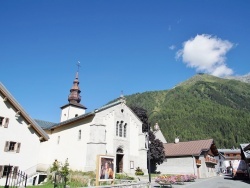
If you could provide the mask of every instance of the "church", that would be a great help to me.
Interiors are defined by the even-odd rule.
[[[146,175],[147,173],[147,150],[145,147],[145,135],[142,131],[142,122],[126,104],[125,98],[122,96],[117,100],[90,112],[86,112],[86,107],[80,103],[81,100],[78,76],[77,72],[71,89],[68,98],[68,102],[61,107],[61,118],[59,123],[53,123],[40,120],[32,119],[2,83],[0,83],[0,145],[2,149],[0,152],[1,159],[0,164],[0,185],[4,185],[6,177],[6,169],[10,166],[15,171],[21,170],[27,174],[30,179],[32,184],[38,184],[33,182],[36,178],[38,172],[47,172],[55,160],[62,163],[68,160],[70,170],[85,171],[97,171],[97,156],[101,155],[113,158],[113,172],[120,173],[134,174],[137,167],[141,168]]]
[[[86,113],[86,107],[80,103],[81,100],[78,76],[78,72],[77,72],[66,104],[61,107],[61,118],[59,123],[54,124],[46,121],[36,120],[37,124],[46,132],[50,139],[45,142],[41,142],[38,162],[37,171],[43,171],[49,168],[55,160],[62,162],[62,163],[67,159],[72,170],[87,171],[96,171],[97,156],[99,155],[114,156],[115,167],[114,171],[117,173],[121,173],[134,174],[137,167],[140,167],[147,175],[147,151],[145,147],[145,135],[142,131],[142,123],[140,120],[126,104],[125,98],[122,96],[116,101],[89,112]]]

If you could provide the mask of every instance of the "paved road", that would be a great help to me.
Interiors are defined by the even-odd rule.
[[[218,176],[210,178],[204,179],[199,179],[194,182],[185,182],[185,184],[183,185],[174,185],[171,187],[176,188],[250,188],[250,181],[242,180],[233,180],[230,176],[224,175],[220,176]],[[154,188],[160,187],[159,184],[155,183],[152,182],[151,187]],[[167,186],[165,187],[167,188]]]

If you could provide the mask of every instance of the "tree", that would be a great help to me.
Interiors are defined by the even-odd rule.
[[[148,121],[147,110],[144,109],[140,107],[134,106],[130,107],[132,110],[142,122],[143,123],[142,126],[142,132],[147,132],[148,130]]]
[[[148,159],[150,159],[151,171],[155,172],[157,165],[159,165],[164,162],[165,156],[164,147],[162,142],[158,139],[157,140],[153,132],[150,129],[149,134],[149,139],[150,143],[149,146]],[[132,106],[134,107],[131,107],[132,110],[138,117],[142,122],[142,132],[148,132],[148,124],[150,125],[148,121],[148,117],[147,112],[145,109],[138,107]]]

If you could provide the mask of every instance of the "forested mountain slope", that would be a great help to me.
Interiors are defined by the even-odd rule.
[[[224,148],[239,147],[240,143],[250,142],[250,84],[241,82],[236,80],[224,79],[205,74],[198,74],[170,90],[146,92],[142,93],[137,93],[126,97],[128,106],[138,106],[147,110],[149,115],[150,122],[153,123],[158,122],[165,137],[168,142],[173,142],[175,137],[179,137],[181,142],[182,141],[213,138],[215,140],[217,147]]]

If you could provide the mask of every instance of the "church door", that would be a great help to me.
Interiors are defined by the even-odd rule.
[[[123,171],[123,156],[124,158],[123,149],[122,148],[118,148],[116,152],[116,173],[122,173]]]
[[[121,154],[117,154],[116,157],[116,173],[122,173],[123,171],[123,156],[125,155]]]

